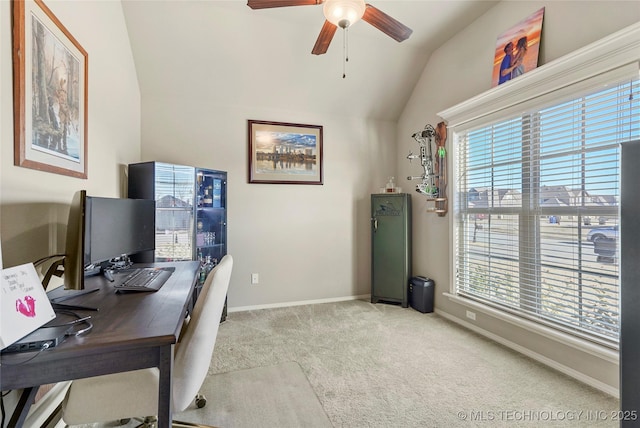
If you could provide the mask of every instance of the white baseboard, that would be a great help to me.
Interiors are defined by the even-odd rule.
[[[527,348],[512,342],[502,337],[481,328],[473,324],[447,313],[436,309],[435,311],[438,315],[501,344],[565,374],[614,397],[619,399],[619,389],[589,376],[572,368],[559,363],[556,361],[542,355]]]
[[[311,300],[290,302],[284,302],[271,304],[236,307],[228,307],[228,313],[255,310],[276,308],[296,306],[315,304],[328,303],[353,300],[370,300],[370,296],[368,293],[367,295],[347,296],[335,298],[331,298]]]

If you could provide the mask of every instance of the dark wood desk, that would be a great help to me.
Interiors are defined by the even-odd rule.
[[[22,426],[39,385],[158,366],[160,375],[158,403],[158,426],[168,428],[171,424],[172,415],[171,402],[173,355],[173,348],[176,343],[188,309],[197,278],[199,261],[186,261],[166,263],[142,264],[134,266],[175,266],[175,272],[158,292],[116,293],[112,284],[101,275],[85,279],[85,289],[98,288],[98,291],[64,301],[64,303],[97,307],[99,311],[74,311],[82,315],[90,315],[93,329],[85,335],[78,337],[69,337],[57,347],[45,350],[30,361],[20,365],[14,365],[33,357],[34,353],[3,354],[1,358],[0,390],[24,389],[19,405],[8,426]],[[50,293],[50,297],[71,292],[59,289]],[[25,407],[18,413],[21,404]]]

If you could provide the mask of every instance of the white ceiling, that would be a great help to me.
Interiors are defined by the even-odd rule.
[[[349,29],[348,40],[349,61],[346,65],[346,78],[342,79],[343,67],[343,33],[339,28],[326,55],[312,55],[311,51],[324,21],[322,6],[302,6],[255,10],[250,9],[243,0],[164,0],[122,0],[143,100],[187,97],[193,100],[273,110],[304,110],[318,114],[330,114],[393,120],[399,117],[431,53],[446,41],[493,6],[498,1],[428,0],[368,0],[373,5],[414,30],[411,37],[400,44],[364,21],[357,22]]]

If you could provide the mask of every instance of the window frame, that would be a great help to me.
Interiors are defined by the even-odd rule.
[[[458,214],[454,230],[456,276],[455,293],[555,328],[562,331],[615,348],[618,340],[619,326],[619,293],[615,291],[620,282],[618,262],[603,270],[592,264],[596,258],[593,247],[587,244],[587,227],[582,225],[584,217],[610,216],[618,224],[619,203],[603,206],[589,203],[584,192],[589,192],[589,177],[584,171],[599,171],[608,160],[600,160],[603,153],[615,154],[616,166],[599,179],[598,185],[607,185],[601,189],[613,194],[618,202],[620,195],[620,141],[628,139],[627,128],[633,125],[635,140],[638,130],[638,102],[634,100],[635,113],[621,121],[618,116],[621,110],[610,111],[610,100],[626,104],[629,94],[629,78],[619,84],[575,97],[571,103],[562,103],[549,110],[535,109],[522,115],[457,134],[456,166],[464,167],[464,173],[457,174],[458,181],[455,185]],[[614,118],[615,136],[611,141],[601,141],[597,133],[585,132],[585,118],[595,114],[601,119],[589,124],[594,130]],[[566,188],[565,205],[544,205],[540,202],[548,192],[554,194]],[[542,178],[548,174],[562,174],[563,179],[571,181],[547,187]],[[578,133],[567,140],[568,133],[550,133],[560,123],[564,129],[576,129],[576,116]],[[576,246],[554,246],[557,232],[574,242]],[[544,225],[557,215],[570,222],[574,226]],[[639,79],[632,77],[635,97],[638,101]],[[505,227],[517,227],[515,234],[505,234]],[[476,232],[486,244],[476,244]],[[568,118],[573,127],[564,127]],[[602,100],[609,101],[602,111]],[[553,163],[548,167],[544,166],[550,159]],[[583,172],[574,176],[576,168]],[[574,159],[569,163],[563,160],[568,158]]]
[[[613,34],[550,63],[541,66],[515,79],[443,111],[437,114],[447,123],[453,145],[449,158],[452,183],[451,189],[457,189],[457,180],[460,176],[457,166],[457,158],[458,134],[511,117],[534,108],[541,109],[546,105],[558,104],[588,90],[601,87],[608,82],[619,81],[629,76],[638,76],[640,56],[640,23],[625,28]],[[450,282],[449,293],[444,293],[453,301],[482,311],[497,317],[517,324],[533,331],[557,338],[566,342],[568,335],[546,326],[538,321],[530,321],[493,307],[456,294],[456,245],[451,245],[450,250]],[[456,239],[457,217],[460,213],[460,207],[455,197],[452,197],[452,210],[449,222],[449,231],[451,243]],[[593,344],[589,344],[578,338],[571,338],[568,342],[581,349],[594,349]],[[598,350],[598,355],[613,358],[611,352]]]

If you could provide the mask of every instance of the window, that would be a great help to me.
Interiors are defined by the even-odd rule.
[[[456,192],[458,212],[455,230],[456,293],[581,336],[606,343],[617,344],[619,329],[619,248],[618,229],[620,157],[620,143],[638,138],[640,93],[638,78],[542,108],[536,108],[511,118],[457,133],[456,153],[458,177]]]
[[[451,300],[474,307],[484,306],[487,312],[501,318],[580,345],[568,335],[612,348],[618,348],[620,315],[619,234],[625,232],[619,223],[620,167],[620,144],[640,139],[640,25],[633,25],[515,79],[439,113],[447,123],[452,140],[452,210]]]

